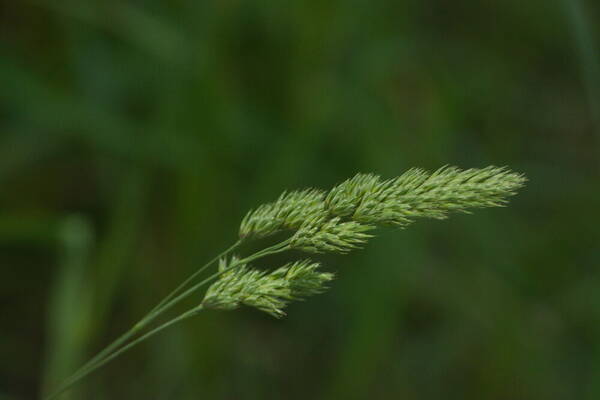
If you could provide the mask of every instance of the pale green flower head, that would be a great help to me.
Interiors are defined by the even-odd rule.
[[[412,169],[393,179],[384,181],[372,175],[369,184],[370,190],[361,192],[361,197],[353,197],[358,204],[350,218],[361,223],[405,226],[417,218],[430,218],[443,219],[451,212],[469,212],[469,209],[502,206],[507,202],[507,198],[515,194],[518,189],[523,186],[526,179],[521,175],[504,168],[493,167],[463,170],[453,167],[444,167],[432,173],[419,169]],[[340,185],[351,185],[355,177]]]
[[[444,167],[431,174],[419,185],[408,190],[402,185],[397,185],[398,193],[392,197],[395,201],[391,206],[396,213],[410,220],[421,217],[444,219],[451,212],[458,212],[469,213],[470,209],[503,206],[508,202],[508,197],[513,196],[519,188],[523,186],[526,180],[521,174],[514,173],[507,169],[492,166],[482,169],[473,169],[463,170],[453,167]]]
[[[492,166],[487,168],[461,170],[455,167],[443,167],[432,173],[419,169],[411,169],[396,178],[384,180],[377,175],[360,173],[332,188],[329,192],[313,189],[283,193],[277,201],[263,205],[248,213],[240,225],[240,238],[265,237],[283,230],[290,230],[289,246],[293,248],[313,253],[332,252],[344,253],[363,246],[372,236],[369,232],[379,225],[406,226],[418,218],[444,219],[452,212],[468,213],[471,209],[502,206],[526,181],[523,175],[512,172],[506,168]]]
[[[208,290],[202,303],[203,307],[212,309],[233,310],[239,308],[242,304],[256,308],[278,318],[285,315],[284,309],[290,301],[297,300],[320,293],[328,288],[324,285],[333,279],[333,274],[318,271],[319,264],[306,260],[289,263],[271,272],[257,270],[244,265],[236,265],[238,260],[234,258],[228,263],[222,259],[219,267],[220,271],[225,271],[220,277]]]

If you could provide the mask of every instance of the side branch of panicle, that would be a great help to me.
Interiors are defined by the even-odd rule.
[[[468,213],[471,209],[501,206],[524,185],[527,178],[504,167],[491,166],[486,168],[461,170],[455,167],[443,167],[432,173],[419,169],[411,169],[396,178],[385,180],[374,174],[358,174],[332,188],[329,192],[313,189],[283,193],[277,201],[263,205],[248,213],[242,222],[240,229],[240,238],[265,237],[282,230],[291,230],[290,247],[312,253],[329,252],[344,253],[361,246],[373,236],[369,232],[379,225],[406,226],[418,218],[444,219],[452,212]]]
[[[512,172],[506,168],[490,166],[486,168],[461,170],[454,167],[444,167],[432,173],[419,169],[411,169],[399,177],[385,181],[376,176],[360,174],[333,188],[326,199],[329,211],[336,216],[345,216],[360,223],[405,226],[417,218],[429,218],[444,219],[451,212],[467,212],[471,209],[477,208],[501,206],[524,185],[526,180],[523,175]]]
[[[322,292],[327,289],[326,283],[334,278],[333,274],[319,271],[319,264],[306,260],[289,263],[271,272],[257,270],[245,265],[235,265],[237,260],[233,259],[228,263],[222,259],[219,267],[220,271],[226,271],[220,277],[208,290],[202,303],[203,307],[213,309],[232,310],[244,305],[256,308],[278,318],[285,315],[284,309],[290,301],[299,300]]]

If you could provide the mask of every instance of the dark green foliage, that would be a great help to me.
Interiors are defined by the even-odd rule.
[[[255,312],[208,312],[144,344],[75,389],[70,399],[451,399],[597,400],[600,396],[600,249],[598,244],[600,212],[599,79],[599,3],[593,0],[344,2],[138,1],[4,1],[0,7],[0,230],[0,398],[37,399],[43,383],[52,384],[129,326],[177,283],[233,240],[245,211],[288,190],[310,186],[328,188],[362,170],[390,178],[411,167],[508,165],[531,180],[509,208],[417,224],[404,232],[383,233],[355,257],[324,256],[324,263],[344,272],[327,293],[302,305],[290,304],[289,317],[279,322]],[[64,240],[64,226],[75,219],[90,234],[78,250]],[[75,339],[73,354],[56,355],[67,339],[54,336],[68,330]],[[50,316],[61,303],[69,313],[69,326]],[[275,268],[289,262],[284,256],[266,260]],[[70,292],[56,297],[56,290],[67,286]],[[62,301],[81,293],[81,301]]]

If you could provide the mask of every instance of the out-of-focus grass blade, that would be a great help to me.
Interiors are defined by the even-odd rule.
[[[115,298],[115,293],[126,275],[127,265],[131,261],[133,249],[144,208],[142,204],[145,182],[139,171],[134,170],[122,180],[121,191],[116,195],[109,231],[99,244],[98,255],[95,260],[88,259],[91,240],[91,232],[85,221],[78,217],[71,217],[61,227],[61,236],[65,249],[62,266],[51,294],[49,313],[47,352],[47,364],[44,375],[44,387],[46,391],[51,388],[79,367],[89,353],[89,343],[106,331],[108,315]],[[86,273],[86,266],[94,264],[94,274]],[[77,398],[77,387],[72,398]]]
[[[594,33],[586,12],[585,6],[581,0],[562,0],[563,5],[566,12],[567,19],[572,32],[579,55],[582,73],[591,113],[595,125],[596,133],[600,135],[600,50],[594,40]]]
[[[594,123],[594,127],[597,135],[600,135],[600,51],[594,39],[594,33],[583,1],[579,0],[562,0],[563,4],[576,46],[578,50],[582,75],[586,90],[590,109],[590,113]],[[594,347],[590,352],[593,356],[593,363],[595,367],[591,368],[592,373],[589,379],[590,384],[586,391],[585,395],[587,399],[598,399],[600,396],[600,346],[596,343]]]
[[[76,368],[81,363],[85,349],[89,339],[90,321],[93,317],[92,303],[88,277],[89,255],[93,239],[92,231],[87,221],[82,216],[71,216],[66,218],[59,228],[59,236],[62,255],[58,271],[50,293],[47,322],[47,331],[46,360],[43,375],[43,383],[42,387],[45,393]]]
[[[114,295],[125,275],[128,265],[132,260],[132,255],[142,221],[143,213],[145,209],[144,205],[146,182],[142,171],[134,169],[123,178],[120,189],[114,201],[109,230],[107,234],[99,244],[98,255],[95,261],[97,293],[95,297],[95,317],[93,323],[98,325],[99,330],[105,325],[105,319],[110,308],[114,301]]]

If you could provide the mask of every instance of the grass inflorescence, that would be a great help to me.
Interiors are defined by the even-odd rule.
[[[274,202],[264,204],[249,212],[242,220],[239,230],[239,240],[213,260],[201,267],[128,331],[99,353],[58,387],[47,399],[54,398],[87,375],[137,344],[175,323],[196,315],[204,309],[233,310],[245,305],[279,318],[285,315],[284,309],[292,301],[299,300],[323,292],[334,277],[332,273],[322,271],[319,264],[309,259],[294,261],[272,271],[257,269],[250,264],[261,258],[289,250],[297,250],[308,253],[336,253],[343,254],[362,247],[372,238],[378,225],[405,227],[419,218],[445,219],[452,212],[470,213],[471,209],[502,206],[525,184],[525,177],[506,168],[492,167],[462,170],[455,167],[443,167],[432,173],[419,169],[411,169],[396,178],[385,179],[373,174],[358,174],[327,191],[313,189],[285,192]],[[203,298],[196,306],[167,322],[144,333],[155,319],[209,283],[210,284]],[[243,258],[228,255],[238,249],[242,243],[255,239],[265,238],[284,231],[288,233],[288,239]],[[196,278],[218,259],[219,263],[217,271],[205,279],[195,283]]]

